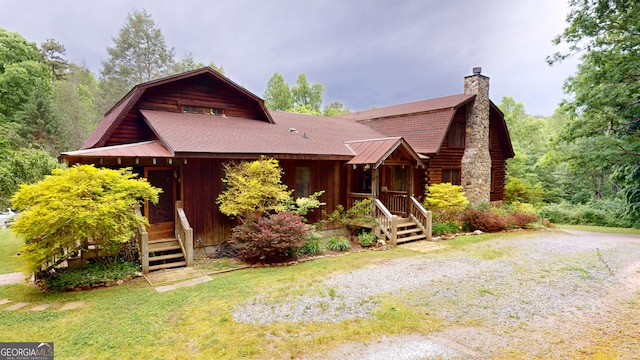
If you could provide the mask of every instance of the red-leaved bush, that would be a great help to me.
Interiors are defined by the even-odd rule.
[[[537,221],[537,214],[519,213],[513,213],[509,215],[507,220],[509,227],[514,228],[528,228],[533,223]]]
[[[491,211],[491,209],[479,209],[467,208],[463,214],[463,220],[466,226],[471,230],[480,230],[484,232],[498,232],[506,229],[508,224],[504,216],[498,213]]]
[[[301,216],[288,211],[271,214],[254,213],[241,220],[241,223],[232,229],[231,242],[243,244],[242,256],[245,258],[259,258],[263,260],[285,256],[286,257],[294,257],[298,250],[303,246],[305,241],[312,232],[310,228],[305,224]]]
[[[470,230],[480,230],[484,232],[499,232],[507,229],[524,228],[528,227],[537,220],[537,215],[528,213],[516,212],[508,214],[503,214],[490,208],[484,209],[479,209],[467,208],[462,216],[466,227]]]

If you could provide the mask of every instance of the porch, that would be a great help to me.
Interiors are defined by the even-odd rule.
[[[372,228],[378,238],[394,245],[405,242],[421,240],[431,240],[431,212],[425,210],[413,194],[422,194],[422,189],[417,189],[416,175],[420,176],[420,172],[415,169],[424,169],[423,157],[414,152],[402,138],[386,138],[363,141],[347,142],[357,155],[346,164],[350,166],[347,173],[347,209],[352,208],[356,202],[368,199],[373,199],[370,211],[376,221]]]

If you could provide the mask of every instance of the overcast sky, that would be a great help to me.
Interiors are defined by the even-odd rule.
[[[267,82],[276,71],[282,73],[289,84],[294,85],[298,74],[305,73],[309,82],[320,82],[325,88],[324,104],[338,100],[354,111],[461,93],[463,89],[463,77],[472,74],[472,67],[481,66],[483,74],[490,77],[490,97],[497,105],[505,95],[525,104],[528,114],[550,116],[564,96],[561,83],[575,72],[577,58],[552,67],[546,64],[545,57],[560,49],[552,45],[551,40],[566,27],[567,0],[238,0],[119,0],[97,1],[75,0],[0,0],[0,27],[17,32],[38,45],[48,38],[53,38],[65,45],[68,59],[75,63],[84,64],[97,74],[116,35],[133,9],[146,9],[163,32],[167,45],[174,48],[178,59],[191,51],[196,61],[223,66],[226,76],[261,97]]]

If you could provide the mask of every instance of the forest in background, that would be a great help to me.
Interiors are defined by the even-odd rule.
[[[528,116],[525,105],[510,97],[503,97],[498,105],[505,115],[516,156],[508,162],[507,203],[520,202],[534,204],[541,215],[557,222],[629,227],[640,227],[640,56],[640,5],[633,2],[593,0],[585,2],[572,2],[566,30],[553,41],[568,44],[570,51],[550,55],[547,60],[552,64],[563,61],[567,56],[581,56],[577,73],[565,81],[565,91],[569,99],[562,102],[552,117]],[[0,207],[10,207],[9,199],[22,183],[34,183],[57,166],[57,157],[61,152],[78,149],[100,121],[103,114],[136,84],[208,65],[223,74],[223,69],[214,64],[197,62],[190,54],[177,61],[173,48],[166,45],[162,32],[147,11],[134,11],[130,13],[106,54],[100,73],[96,75],[82,65],[70,63],[65,57],[66,47],[54,39],[48,39],[39,46],[17,33],[0,28],[0,185]],[[263,96],[268,108],[330,116],[350,111],[337,101],[322,107],[324,87],[319,83],[309,84],[303,74],[299,75],[296,86],[290,88],[277,71],[266,86]]]

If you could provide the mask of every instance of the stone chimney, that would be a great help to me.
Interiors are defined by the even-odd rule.
[[[466,197],[472,205],[478,205],[484,202],[488,203],[490,199],[491,183],[491,158],[489,148],[489,115],[490,111],[489,88],[489,78],[481,74],[481,68],[473,68],[473,75],[464,77],[464,94],[475,95],[475,100],[466,107],[466,142],[461,167],[461,180]]]

